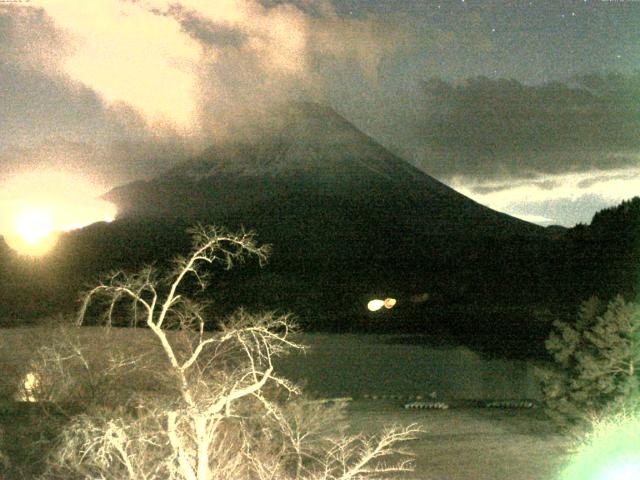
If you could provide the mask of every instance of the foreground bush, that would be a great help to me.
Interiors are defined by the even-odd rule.
[[[145,352],[115,358],[110,367],[95,374],[82,349],[72,347],[68,354],[54,355],[56,362],[44,361],[40,365],[55,365],[63,382],[72,386],[76,375],[68,374],[68,366],[84,371],[89,393],[84,393],[85,412],[74,417],[61,434],[58,446],[50,459],[44,478],[161,479],[175,480],[244,479],[349,479],[380,478],[412,469],[406,454],[397,448],[397,443],[413,438],[419,431],[413,427],[389,429],[372,438],[345,435],[341,405],[328,407],[321,403],[301,400],[299,388],[275,373],[273,359],[303,347],[294,340],[295,325],[288,317],[271,314],[252,315],[241,310],[218,324],[215,333],[206,333],[207,310],[204,305],[190,298],[185,287],[190,279],[203,289],[208,284],[204,266],[220,262],[226,269],[250,256],[266,261],[268,250],[256,244],[252,234],[233,234],[208,227],[197,227],[194,231],[194,247],[190,257],[176,260],[174,269],[163,275],[151,267],[131,275],[117,271],[85,295],[77,323],[83,324],[94,302],[101,302],[105,326],[112,326],[116,312],[129,305],[131,327],[145,326],[158,346],[149,358],[143,359]],[[160,382],[158,389],[140,388],[126,396],[108,393],[121,387],[111,381],[109,375],[124,372],[130,388],[143,365],[145,375]],[[59,388],[58,397],[68,399],[71,391],[84,390],[76,385],[72,388]],[[388,461],[390,456],[396,456],[395,463]]]
[[[638,366],[640,361],[640,312],[637,305],[627,302],[619,295],[607,305],[594,297],[582,304],[575,323],[554,321],[555,330],[546,342],[546,348],[555,361],[554,367],[538,370],[547,413],[562,429],[579,434],[590,427],[590,419],[600,416],[608,412],[614,413],[623,410],[637,401],[640,390]]]

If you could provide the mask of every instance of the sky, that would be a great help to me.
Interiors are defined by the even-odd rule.
[[[213,143],[237,138],[247,120],[281,102],[304,99],[328,104],[366,133],[409,162],[475,200],[493,208],[543,225],[589,223],[594,212],[640,193],[640,1],[572,0],[537,1],[451,0],[447,1],[411,0],[91,0],[0,0],[0,186],[25,173],[66,172],[83,177],[99,194],[116,185],[156,175]]]

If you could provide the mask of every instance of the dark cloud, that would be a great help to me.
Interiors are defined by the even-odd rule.
[[[0,5],[0,63],[12,63],[24,66],[35,67],[51,71],[56,69],[62,60],[70,51],[70,46],[63,35],[55,26],[43,9],[22,7],[18,5]]]
[[[101,139],[106,140],[131,136],[136,134],[135,124],[143,126],[144,122],[136,118],[136,114],[123,106],[108,108],[94,91],[80,84],[74,83],[62,76],[55,76],[27,67],[11,63],[1,63],[0,68],[0,87],[4,94],[0,99],[0,118],[3,126],[0,132],[0,142],[5,143],[25,142],[52,136],[70,136],[82,139]],[[126,114],[121,119],[117,118],[119,112]]]
[[[171,131],[150,130],[148,113],[103,99],[118,97],[90,78],[72,79],[65,72],[65,60],[73,57],[76,47],[41,8],[0,7],[0,162],[12,166],[27,156],[35,166],[61,157],[65,149],[72,163],[113,175],[114,181],[153,174],[210,141],[248,135],[247,120],[261,132],[275,106],[290,100],[312,100],[331,105],[368,134],[445,182],[462,175],[479,195],[510,190],[520,180],[541,190],[555,190],[558,182],[539,180],[550,175],[637,166],[640,140],[640,75],[587,75],[565,81],[528,85],[518,81],[477,77],[462,81],[431,79],[420,84],[426,70],[450,79],[491,72],[489,59],[505,63],[531,57],[530,50],[514,54],[510,48],[524,45],[520,38],[499,38],[491,32],[499,12],[478,13],[459,5],[439,14],[434,4],[426,16],[423,2],[414,2],[415,18],[388,2],[338,2],[303,0],[247,0],[226,12],[214,3],[187,0],[142,2],[131,0],[128,5],[140,6],[140,21],[150,28],[161,20],[172,25],[171,46],[186,38],[196,54],[181,58],[180,51],[146,46],[147,37],[118,37],[117,28],[103,39],[122,42],[150,55],[168,57],[194,81],[196,121],[184,140]],[[511,20],[497,31],[522,32],[534,16]],[[93,32],[90,26],[78,29],[78,39]],[[149,71],[146,78],[164,78],[163,71]],[[163,94],[166,81],[151,84]],[[540,29],[532,38],[542,39],[548,32]],[[368,5],[350,15],[355,4]]]
[[[99,173],[112,172],[114,183],[135,175],[148,175],[152,168],[155,173],[205,143],[251,133],[246,123],[259,130],[272,120],[271,111],[289,100],[313,100],[338,106],[356,90],[369,90],[377,80],[381,64],[395,52],[406,36],[400,24],[377,18],[344,18],[336,13],[329,2],[249,2],[241,9],[220,13],[214,6],[190,2],[158,2],[139,6],[148,9],[147,22],[159,15],[176,20],[185,35],[196,41],[202,50],[197,65],[189,65],[197,88],[196,125],[182,140],[170,130],[159,132],[150,128],[145,114],[124,103],[105,102],[99,82],[83,79],[84,84],[68,75],[65,62],[84,46],[77,43],[86,29],[68,32],[56,25],[42,8],[0,7],[0,124],[0,173],[31,165],[40,167],[48,163],[58,168],[65,157],[70,168],[87,168]],[[158,55],[159,49],[149,48],[149,55]],[[149,77],[159,73],[150,71]]]
[[[60,65],[70,48],[63,34],[55,26],[42,9],[13,7],[9,8],[0,6],[0,115],[0,145],[23,144],[53,137],[66,137],[82,141],[95,140],[106,141],[136,138],[146,134],[144,120],[131,108],[123,104],[106,104],[98,93],[86,86],[71,79],[62,72]]]
[[[514,181],[494,183],[490,183],[479,185],[473,185],[469,187],[473,193],[483,195],[498,192],[508,191],[516,187],[527,185],[533,186],[541,190],[550,191],[559,187],[560,185],[558,181],[548,179],[544,180],[535,180],[521,179],[518,181]]]
[[[456,83],[435,79],[424,82],[422,98],[423,118],[417,123],[414,140],[414,158],[430,170],[442,176],[461,174],[473,176],[488,175],[519,176],[532,173],[557,173],[616,168],[633,165],[637,160],[630,153],[640,148],[640,115],[640,74],[633,76],[612,74],[576,77],[564,83],[556,82],[530,86],[514,80],[492,80],[485,77],[479,77]]]
[[[638,178],[638,174],[635,170],[633,173],[608,175],[604,174],[599,174],[595,171],[593,177],[588,179],[583,180],[577,183],[577,187],[580,189],[588,189],[599,183],[604,182],[622,180],[624,181],[629,180],[634,180]]]
[[[183,31],[199,42],[207,46],[212,46],[224,48],[228,47],[241,48],[247,39],[247,36],[239,29],[215,22],[193,10],[184,7],[178,3],[174,3],[165,11],[154,10],[154,13],[166,16],[170,16],[180,23]]]

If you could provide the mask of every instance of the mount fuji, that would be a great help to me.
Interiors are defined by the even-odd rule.
[[[340,234],[332,225],[339,224],[347,230],[384,231],[388,234],[402,236],[410,232],[427,235],[460,234],[501,236],[539,234],[542,228],[487,208],[460,194],[399,158],[374,141],[330,108],[312,103],[291,103],[275,111],[261,132],[251,134],[248,140],[228,142],[222,146],[212,146],[196,158],[184,162],[149,181],[136,182],[112,190],[105,197],[118,206],[120,217],[154,217],[214,220],[218,217],[232,217],[250,224],[266,216],[270,223],[297,216],[300,228],[313,224]]]
[[[118,206],[118,218],[111,224],[95,224],[68,237],[60,250],[61,264],[72,258],[82,259],[82,265],[68,269],[68,276],[82,278],[95,271],[162,261],[190,248],[185,229],[196,222],[225,226],[232,230],[243,227],[257,231],[259,241],[271,244],[273,253],[265,270],[245,268],[230,272],[237,286],[219,290],[222,303],[291,310],[315,325],[353,325],[363,315],[365,302],[375,294],[398,297],[398,311],[404,323],[412,315],[418,323],[444,314],[469,321],[471,311],[475,318],[504,304],[510,309],[535,303],[553,288],[548,274],[550,236],[545,229],[478,204],[394,155],[330,108],[311,103],[291,103],[276,110],[234,141],[214,146],[147,181],[138,181],[113,189],[104,197]],[[406,313],[410,298],[428,298],[429,312]]]

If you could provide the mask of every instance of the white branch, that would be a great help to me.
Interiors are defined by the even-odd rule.
[[[184,371],[191,367],[197,360],[202,351],[206,345],[213,343],[217,340],[215,339],[208,339],[200,342],[197,346],[191,357],[180,366],[180,370]]]

